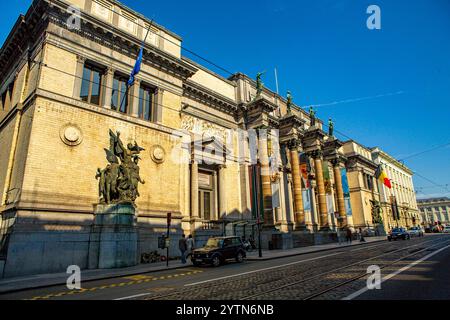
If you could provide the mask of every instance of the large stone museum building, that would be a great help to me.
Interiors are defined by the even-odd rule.
[[[167,214],[172,213],[171,236],[171,253],[178,256],[177,241],[182,233],[195,235],[198,246],[213,235],[258,236],[257,229],[260,221],[263,247],[289,248],[336,240],[336,230],[347,226],[356,229],[376,229],[382,222],[373,218],[373,200],[379,200],[380,194],[375,177],[376,165],[367,149],[352,141],[343,142],[334,137],[333,128],[325,130],[323,122],[294,104],[290,96],[286,99],[262,86],[261,75],[255,80],[241,73],[225,78],[181,55],[182,37],[113,0],[35,0],[25,15],[19,17],[0,51],[0,220],[1,226],[0,277],[64,271],[70,264],[88,268],[92,265],[89,260],[96,206],[101,202],[99,192],[100,169],[113,162],[108,156],[111,137],[119,134],[128,152],[139,146],[140,155],[132,158],[139,163],[139,195],[135,201],[138,255],[158,249],[158,236],[166,232]],[[145,44],[141,69],[131,87],[127,88],[127,82],[144,38]],[[81,19],[77,26],[76,8],[80,8]]]

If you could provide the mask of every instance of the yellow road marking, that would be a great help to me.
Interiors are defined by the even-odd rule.
[[[170,279],[174,277],[180,277],[204,272],[201,270],[196,270],[186,273],[181,273],[173,275],[155,277],[140,275],[130,277],[126,277],[123,279],[133,279],[133,281],[117,283],[103,286],[99,287],[87,288],[83,288],[79,290],[66,291],[52,294],[49,294],[45,296],[37,296],[30,299],[31,300],[44,300],[52,298],[56,298],[61,297],[65,295],[69,295],[80,294],[86,292],[91,292],[95,291],[126,286],[130,285],[141,284],[145,282],[156,281],[161,280]]]

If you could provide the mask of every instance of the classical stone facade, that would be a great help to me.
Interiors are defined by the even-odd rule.
[[[383,221],[379,219],[378,213],[376,209],[380,199],[378,185],[375,177],[378,166],[372,159],[371,153],[369,149],[354,141],[348,141],[344,143],[343,150],[347,160],[348,180],[349,180],[352,215],[349,220],[352,225],[357,229],[361,228],[363,229],[368,228],[380,235],[384,231]]]
[[[422,220],[419,214],[413,180],[413,171],[379,148],[372,148],[371,151],[373,160],[377,165],[381,165],[391,182],[392,188],[389,188],[379,181],[377,182],[380,193],[381,206],[386,230],[399,226],[407,228],[420,225]],[[393,204],[396,204],[399,217],[393,214]]]
[[[141,153],[140,176],[147,182],[139,187],[140,196],[136,201],[138,240],[138,254],[157,250],[157,239],[166,229],[166,214],[172,213],[171,238],[178,239],[182,233],[194,235],[199,246],[213,235],[255,236],[260,224],[264,247],[287,248],[337,240],[335,230],[346,227],[367,228],[375,226],[370,211],[370,202],[378,197],[378,191],[363,188],[361,174],[374,175],[376,167],[369,157],[354,154],[353,149],[323,130],[321,121],[285,99],[240,72],[227,79],[180,55],[182,38],[114,0],[39,0],[18,20],[0,52],[1,105],[0,116],[1,263],[4,277],[64,271],[69,264],[89,268],[89,247],[95,222],[95,208],[99,201],[96,176],[97,168],[104,167],[109,130],[119,131],[126,144],[135,142],[146,150]],[[126,82],[135,62],[140,46],[150,27],[144,50],[142,67],[132,87],[126,90]],[[71,18],[70,4],[81,9],[81,29],[75,29],[67,23]],[[171,253],[177,255],[176,241],[171,241]]]
[[[450,225],[450,198],[446,197],[440,197],[442,198],[437,198],[419,199],[417,202],[421,217],[423,227],[431,228],[436,225]]]

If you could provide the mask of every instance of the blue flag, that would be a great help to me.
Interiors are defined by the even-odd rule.
[[[137,75],[140,72],[141,68],[142,61],[143,57],[143,46],[141,46],[138,57],[136,61],[135,65],[132,71],[129,79],[127,83],[130,88],[134,83],[136,74]]]

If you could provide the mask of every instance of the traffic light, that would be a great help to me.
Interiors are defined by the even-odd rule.
[[[166,235],[161,235],[163,236],[158,237],[158,248],[161,249],[165,249],[166,247],[166,237],[167,239]]]

